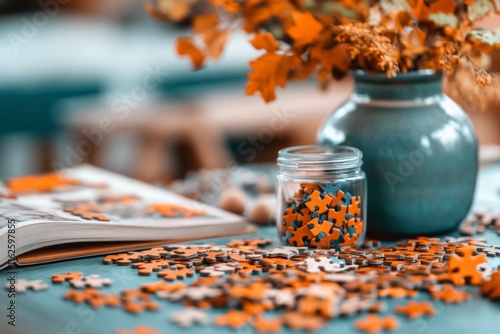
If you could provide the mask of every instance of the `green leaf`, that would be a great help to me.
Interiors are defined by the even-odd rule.
[[[492,0],[474,0],[471,5],[467,6],[468,16],[471,21],[475,21],[481,18],[496,10],[495,9],[494,4]]]
[[[429,20],[433,21],[435,23],[440,26],[450,26],[456,28],[458,25],[458,19],[455,15],[451,14],[441,13],[434,13],[429,15]]]
[[[410,8],[407,1],[405,0],[380,0],[380,5],[382,9],[385,13],[389,13],[399,11],[408,11],[411,9]]]
[[[357,16],[356,12],[354,10],[345,8],[341,3],[333,2],[326,2],[328,3],[324,3],[321,9],[323,14],[336,13],[340,14],[348,18],[356,18]]]
[[[383,15],[378,5],[375,6],[370,8],[369,13],[369,15],[367,21],[369,25],[374,26],[380,25],[382,18]]]
[[[469,37],[473,39],[492,46],[499,47],[500,47],[500,29],[496,29],[494,30],[487,28],[475,28],[477,29],[470,30],[467,35]]]

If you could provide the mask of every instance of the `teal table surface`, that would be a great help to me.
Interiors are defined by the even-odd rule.
[[[157,311],[146,311],[140,314],[131,314],[120,308],[106,308],[94,309],[85,304],[78,305],[62,298],[69,289],[68,284],[50,284],[52,274],[80,271],[86,275],[95,274],[111,278],[113,285],[102,289],[107,292],[118,293],[124,289],[138,288],[141,284],[159,280],[156,276],[140,276],[129,267],[107,266],[102,264],[102,256],[14,269],[16,279],[40,279],[49,284],[48,290],[36,292],[30,291],[15,296],[16,314],[15,327],[8,325],[7,310],[10,301],[4,288],[0,294],[0,333],[59,334],[69,334],[88,333],[92,334],[113,333],[119,329],[132,329],[139,325],[146,325],[159,330],[163,333],[229,333],[248,334],[253,333],[253,328],[247,327],[237,330],[211,325],[181,328],[167,320],[168,314],[183,309],[182,302],[176,303],[163,300],[158,300],[162,307]],[[400,325],[396,333],[479,333],[500,333],[500,304],[480,297],[477,287],[468,287],[463,288],[472,294],[472,299],[458,306],[432,301],[437,311],[436,316],[412,321],[396,314]],[[492,166],[481,170],[476,192],[475,209],[499,209],[500,166]],[[360,333],[354,327],[354,322],[359,316],[332,319],[317,333]],[[260,229],[256,235],[244,236],[238,238],[261,237],[272,239],[277,243],[275,227],[265,227]],[[406,299],[385,299],[387,306],[385,313],[394,313],[395,306],[408,303]],[[483,235],[489,243],[500,245],[500,238],[495,233],[488,231]],[[0,273],[0,281],[4,286],[11,275],[7,269]],[[225,245],[231,238],[223,238],[202,241]],[[209,311],[211,318],[225,311],[220,309],[213,309]],[[500,258],[489,258],[489,263],[494,266],[500,265]],[[417,299],[428,300],[429,294],[420,292]],[[189,283],[193,278],[185,280]]]

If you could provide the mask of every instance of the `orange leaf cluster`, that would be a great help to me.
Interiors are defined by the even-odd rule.
[[[178,55],[183,56],[188,56],[190,59],[194,68],[197,69],[203,67],[205,60],[207,56],[216,59],[220,57],[228,37],[228,30],[219,28],[219,19],[216,14],[206,14],[195,17],[193,20],[193,31],[197,39],[201,41],[202,46],[198,46],[195,38],[187,37],[182,37],[178,39],[176,49]]]
[[[500,34],[475,25],[478,20],[491,13],[500,13],[498,0],[473,1],[469,0],[377,0],[373,1],[349,0],[209,0],[213,8],[213,12],[196,15],[192,23],[193,37],[182,37],[178,40],[177,53],[190,58],[194,68],[201,68],[207,57],[218,58],[222,52],[229,32],[228,26],[238,26],[251,35],[250,44],[265,53],[249,63],[252,71],[248,76],[246,94],[260,93],[266,102],[274,100],[276,86],[284,88],[289,80],[303,80],[315,75],[324,87],[330,80],[342,78],[351,70],[363,70],[370,73],[382,72],[391,77],[400,72],[428,69],[453,74],[463,59],[472,64],[479,85],[487,85],[492,79],[471,61],[477,56],[489,52],[494,48],[500,47]],[[165,18],[175,20],[182,16],[195,0],[155,0]],[[148,7],[152,14],[159,17],[158,12],[154,12]],[[170,2],[169,6],[160,4]]]

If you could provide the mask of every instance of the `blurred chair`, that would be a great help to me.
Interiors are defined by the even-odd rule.
[[[32,169],[39,172],[51,170],[55,156],[55,150],[52,144],[55,135],[59,133],[61,129],[57,120],[57,115],[54,115],[53,110],[54,105],[62,99],[70,97],[95,95],[100,93],[103,90],[99,83],[93,82],[65,83],[45,82],[38,85],[26,85],[20,86],[11,85],[7,87],[0,87],[0,109],[2,117],[2,122],[0,122],[0,138],[13,134],[22,134],[36,142],[35,159],[38,163]]]

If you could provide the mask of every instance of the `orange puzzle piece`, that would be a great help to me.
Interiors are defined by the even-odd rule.
[[[287,311],[283,314],[282,318],[285,325],[294,330],[299,330],[316,331],[324,325],[325,321],[323,317],[315,315],[304,315],[298,312]]]
[[[491,276],[490,280],[484,282],[481,288],[481,292],[483,296],[487,296],[489,298],[493,300],[496,300],[500,299],[500,271],[495,271]]]
[[[250,321],[250,316],[246,312],[242,312],[235,310],[229,310],[228,312],[222,315],[217,316],[214,320],[215,325],[220,326],[226,326],[230,327],[234,329],[238,329],[244,327]]]
[[[454,285],[465,285],[467,278],[471,285],[480,285],[483,281],[482,273],[478,270],[477,265],[487,262],[486,255],[482,253],[477,255],[473,255],[476,249],[473,245],[458,248],[458,251],[462,253],[462,256],[451,254],[449,259],[448,268],[448,274],[450,279]]]
[[[378,316],[374,314],[370,314],[363,319],[356,321],[355,326],[358,329],[366,332],[367,333],[377,333],[382,330],[395,331],[398,327],[398,322],[395,317],[391,316],[387,316],[384,318]]]
[[[61,283],[65,281],[74,280],[80,280],[82,277],[83,273],[81,272],[69,272],[66,274],[53,274],[52,277],[52,282],[55,283]]]
[[[101,292],[94,288],[89,287],[82,291],[78,290],[71,290],[67,292],[64,296],[65,299],[69,299],[76,303],[80,303],[85,302],[95,308],[99,308],[103,306],[107,306],[114,307],[119,306],[121,302],[119,296],[113,295],[107,295]]]
[[[312,193],[308,195],[309,201],[304,203],[311,212],[316,212],[319,214],[321,214],[327,211],[329,206],[332,202],[332,198],[327,196],[323,198],[321,198],[321,193],[317,190],[313,190]]]
[[[429,316],[433,316],[436,312],[434,308],[430,303],[425,301],[421,302],[410,301],[406,306],[400,305],[396,307],[396,312],[402,314],[406,315],[408,318],[413,319],[419,318],[424,315]]]
[[[139,326],[132,330],[119,330],[114,334],[160,334],[161,332],[152,328],[144,326]]]
[[[346,222],[346,220],[347,206],[343,205],[340,205],[340,210],[338,211],[334,209],[329,209],[328,212],[328,220],[334,221],[334,226],[338,228],[342,228],[342,223]]]
[[[103,264],[108,264],[115,263],[120,266],[129,265],[132,263],[141,261],[140,260],[140,258],[139,253],[135,252],[130,252],[126,253],[116,254],[106,256],[103,260]]]
[[[309,229],[313,235],[316,236],[322,232],[326,235],[328,235],[330,230],[333,226],[333,224],[327,220],[323,220],[321,224],[320,225],[319,220],[318,218],[314,218],[308,222],[308,225],[312,223],[313,227]]]
[[[48,173],[50,174],[38,175],[31,175],[15,178],[9,179],[5,181],[6,185],[11,192],[21,194],[33,192],[44,192],[51,191],[68,186],[72,186],[80,184],[78,180],[66,178],[62,177],[62,175],[57,173]]]
[[[282,327],[282,323],[280,319],[276,317],[277,318],[269,318],[259,317],[254,321],[253,326],[258,333],[277,333],[281,332]]]
[[[445,285],[445,286],[436,291],[431,291],[431,295],[434,300],[440,300],[446,303],[462,303],[470,298],[470,294],[464,291],[457,290],[453,288],[453,287],[449,285]]]
[[[177,270],[169,269],[165,269],[163,270],[158,272],[158,276],[164,278],[165,280],[172,281],[176,279],[183,279],[187,276],[189,277],[194,275],[194,271],[190,269],[184,268],[186,267],[177,266],[178,268]]]
[[[288,241],[290,245],[294,245],[300,247],[305,245],[304,239],[309,240],[314,237],[314,236],[308,226],[306,225],[299,228],[295,231],[293,237],[288,238]]]
[[[142,291],[138,289],[131,289],[122,291],[123,308],[127,311],[131,313],[140,313],[144,311],[144,310],[148,310],[155,311],[159,309],[159,304],[150,300],[149,294]]]
[[[361,196],[351,197],[351,204],[349,205],[348,212],[350,214],[353,216],[359,216],[361,212],[360,206],[361,202]]]

